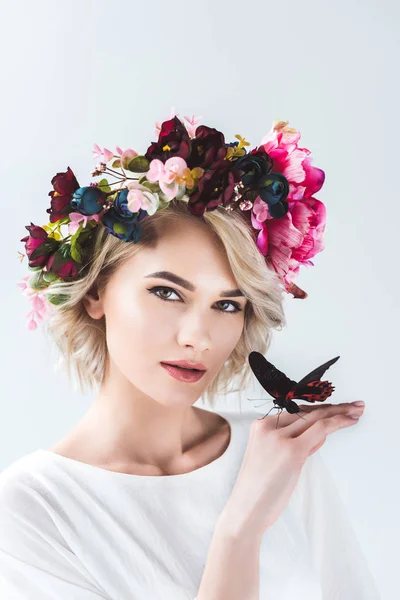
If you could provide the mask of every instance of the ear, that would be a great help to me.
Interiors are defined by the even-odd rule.
[[[87,293],[83,299],[83,303],[85,308],[87,312],[92,318],[97,320],[103,317],[104,315],[103,300],[98,293],[97,284],[94,284],[90,290]]]

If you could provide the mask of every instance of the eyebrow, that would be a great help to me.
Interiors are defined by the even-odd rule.
[[[192,292],[194,292],[196,289],[195,285],[181,277],[180,276],[168,271],[159,271],[152,273],[145,276],[147,278],[154,277],[168,280]],[[236,289],[232,290],[226,290],[221,292],[219,296],[226,297],[244,297],[244,295],[240,289]]]

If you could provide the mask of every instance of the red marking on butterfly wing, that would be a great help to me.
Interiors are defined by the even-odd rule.
[[[248,359],[252,371],[263,388],[272,396],[276,399],[287,399],[291,394],[296,386],[296,382],[288,378],[284,373],[280,371],[260,353],[253,350],[249,355]]]
[[[326,400],[333,392],[335,388],[329,381],[313,381],[305,385],[300,386],[297,383],[296,389],[293,393],[293,398],[300,399],[313,403],[316,402],[322,402]]]

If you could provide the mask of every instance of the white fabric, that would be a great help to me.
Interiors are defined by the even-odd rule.
[[[238,413],[218,411],[231,424],[231,441],[223,455],[207,465],[188,473],[170,476],[144,476],[119,473],[96,467],[41,449],[17,459],[0,474],[0,580],[3,586],[0,597],[9,600],[194,600],[197,595],[216,520],[228,499],[236,479],[247,443],[250,424],[259,415],[254,412]],[[307,459],[294,493],[277,522],[264,533],[260,556],[260,600],[380,600],[374,581],[332,480],[318,452]],[[266,456],[265,461],[274,460],[274,456]]]

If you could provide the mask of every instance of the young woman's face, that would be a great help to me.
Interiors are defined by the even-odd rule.
[[[212,234],[203,227],[186,221],[180,226],[171,226],[163,234],[156,249],[145,249],[121,265],[110,279],[103,296],[97,305],[87,309],[96,319],[105,314],[109,358],[112,362],[111,373],[127,380],[143,393],[166,406],[184,407],[193,404],[202,394],[219,372],[235,347],[242,333],[244,322],[245,297],[231,295],[224,297],[221,292],[239,288],[232,274],[225,254],[216,244]],[[195,382],[183,382],[173,377],[160,363],[179,360],[187,360],[204,363],[206,371],[200,380]],[[194,287],[190,291],[182,285],[150,274],[166,270],[189,282]]]

